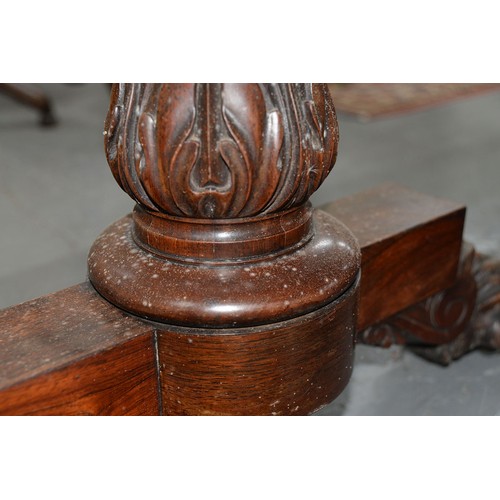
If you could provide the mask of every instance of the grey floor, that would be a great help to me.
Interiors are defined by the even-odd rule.
[[[52,84],[43,86],[53,99],[60,125],[52,129],[43,129],[37,126],[34,113],[0,95],[0,309],[71,285],[85,279],[87,251],[93,241],[106,226],[132,209],[132,202],[117,186],[105,162],[102,134],[109,93],[105,85],[92,84],[77,86]],[[402,116],[364,123],[343,115],[339,116],[341,135],[339,157],[333,172],[312,200],[317,205],[387,180],[396,181],[423,192],[462,202],[468,206],[466,236],[483,252],[500,255],[500,93],[494,92]],[[358,346],[353,377],[347,389],[335,402],[319,411],[319,415],[500,415],[500,354],[476,352],[469,354],[448,368],[433,365],[400,348],[388,350]]]

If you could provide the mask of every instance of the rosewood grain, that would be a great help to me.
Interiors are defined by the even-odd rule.
[[[357,296],[358,288],[356,284],[338,299],[326,306],[309,314],[287,321],[259,327],[211,330],[165,327],[159,330],[158,337],[162,398],[165,415],[306,415],[327,404],[340,394],[348,382],[352,371],[355,321],[357,309]]]
[[[334,332],[347,324],[339,314],[338,322],[329,323],[329,307],[341,307],[334,302],[320,310],[272,325],[241,328],[204,329],[154,324],[126,314],[103,299],[86,283],[0,312],[0,414],[175,414],[256,413],[301,414],[329,399],[340,390],[348,379],[353,348],[348,336],[335,336]],[[427,326],[404,331],[391,323],[391,317],[371,328],[365,341],[383,346],[398,341],[415,346],[415,342],[446,342],[436,347],[425,346],[418,348],[418,353],[434,361],[447,363],[476,347],[499,348],[500,287],[498,262],[474,254],[469,247],[465,247],[457,280],[450,289],[438,293],[441,310],[453,313],[440,317],[452,321],[452,328]],[[463,330],[462,314],[456,308],[456,299],[467,297],[467,311],[473,308],[471,319]],[[155,334],[158,339],[158,355],[161,384],[157,385],[153,344]],[[432,297],[413,307],[420,317],[437,299]],[[380,235],[380,244],[386,238],[392,242],[399,232]],[[478,301],[474,302],[473,284],[469,281],[472,275],[478,290]],[[322,335],[315,336],[313,331],[322,331]],[[337,368],[340,375],[331,376]],[[281,378],[289,380],[284,386]],[[315,318],[321,321],[314,327]],[[318,391],[327,389],[323,395]]]
[[[118,84],[113,87],[110,107],[105,128],[105,144],[108,162],[117,182],[137,203],[131,220],[123,219],[106,230],[92,247],[89,257],[89,277],[98,291],[114,304],[139,316],[165,323],[205,327],[244,326],[276,322],[306,313],[329,303],[351,286],[359,270],[358,246],[350,231],[332,218],[311,209],[308,200],[333,167],[338,147],[338,127],[335,112],[327,86],[323,84]]]
[[[476,254],[471,244],[463,243],[460,262],[456,278],[452,286],[435,294],[420,302],[409,307],[380,323],[375,324],[359,332],[358,338],[362,343],[388,347],[394,344],[421,345],[436,345],[448,343],[456,338],[467,327],[476,308],[477,285],[473,269]]]
[[[462,235],[466,208],[457,203],[423,194],[395,184],[385,184],[351,196],[345,197],[320,208],[333,215],[349,227],[358,239],[362,254],[362,273],[358,322],[358,330],[362,330],[452,285],[456,277],[462,243]]]
[[[97,415],[158,414],[159,408],[153,327],[125,314],[100,297],[87,282],[68,289],[5,310],[0,312],[0,415]]]
[[[332,100],[326,84],[166,84],[138,84],[113,84],[110,106],[105,128],[105,145],[108,163],[119,185],[142,206],[154,213],[158,212],[175,216],[202,219],[224,219],[258,216],[303,205],[326,177],[335,163],[338,145],[338,126]]]

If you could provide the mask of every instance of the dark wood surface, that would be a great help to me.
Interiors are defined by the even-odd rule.
[[[162,412],[167,414],[226,413],[302,414],[322,405],[345,385],[352,362],[351,336],[335,336],[336,329],[349,324],[340,313],[338,323],[330,314],[328,306],[294,319],[260,327],[210,329],[167,326],[142,320],[127,314],[107,302],[87,283],[0,312],[0,414],[156,414]],[[369,235],[364,237],[362,225],[358,225],[357,235],[363,245],[375,241],[381,250],[396,244],[401,231],[408,239],[415,230],[418,235],[425,223],[420,216],[394,228],[395,234],[389,233],[387,221],[379,226],[381,232],[378,237],[373,226],[369,226]],[[421,287],[411,285],[410,292],[415,296],[406,299],[417,303]],[[401,263],[395,259],[392,267],[399,270],[411,264],[412,260]],[[369,266],[362,269],[363,277],[380,270]],[[158,340],[158,372],[154,350],[155,336]],[[495,287],[490,283],[490,298],[485,303],[492,304]],[[389,221],[387,195],[383,205]],[[196,388],[197,381],[203,389],[204,399]],[[157,381],[161,373],[161,399]],[[429,341],[428,330],[420,339]],[[345,303],[341,310],[353,310]],[[442,340],[442,333],[436,330],[435,335]],[[366,295],[360,297],[362,309]],[[277,378],[287,380],[283,386]],[[423,272],[419,279],[428,280]],[[429,215],[434,221],[435,211]]]
[[[89,278],[98,291],[114,304],[142,317],[169,324],[203,327],[239,327],[283,321],[321,308],[338,297],[352,285],[359,270],[359,248],[350,231],[325,214],[315,214],[307,201],[332,169],[337,154],[338,126],[332,101],[326,84],[115,84],[113,88],[105,130],[105,145],[108,163],[117,182],[138,203],[131,218],[125,218],[111,226],[97,240],[89,253]]]
[[[357,329],[362,330],[452,285],[456,276],[462,243],[462,236],[466,207],[451,201],[429,196],[395,184],[384,184],[325,205],[320,208],[336,217],[350,228],[358,239],[362,253],[362,264],[361,295]]]
[[[10,414],[307,414],[330,402],[347,385],[352,369],[353,346],[357,329],[364,329],[454,284],[461,246],[465,208],[457,204],[427,196],[393,185],[387,185],[337,201],[321,211],[311,209],[308,199],[332,169],[337,153],[338,129],[333,104],[325,84],[114,84],[105,131],[106,158],[118,183],[137,203],[134,213],[113,224],[96,240],[89,253],[89,277],[95,290],[87,283],[7,310],[0,314],[0,412]]]
[[[161,385],[164,415],[307,415],[332,401],[347,385],[352,371],[354,342],[357,287],[353,286],[348,292],[332,303],[309,314],[286,321],[265,326],[234,329],[205,330],[174,327],[158,329],[158,338]]]
[[[119,185],[144,208],[152,212],[197,219],[227,219],[259,216],[302,206],[319,186],[333,167],[337,153],[339,131],[332,100],[326,84],[244,84],[114,84],[105,129],[105,146],[108,163]]]
[[[338,395],[348,382],[352,368],[354,329],[347,336],[344,330],[349,324],[353,328],[356,309],[355,297],[357,289],[353,286],[346,296],[313,313],[268,327],[253,327],[233,330],[223,329],[218,331],[177,327],[167,328],[126,314],[100,297],[87,282],[0,312],[0,415],[113,415],[196,414],[306,414],[325,404]]]
[[[99,283],[99,291],[112,302],[145,318],[173,324],[188,326],[220,328],[263,324],[286,320],[323,307],[346,291],[358,276],[360,253],[352,235],[342,224],[326,214],[317,211],[310,219],[316,229],[306,243],[294,250],[273,253],[255,261],[223,261],[208,265],[203,260],[199,263],[158,257],[136,245],[132,236],[132,220],[130,216],[122,219],[108,228],[92,247],[89,258],[89,274],[91,281]]]
[[[500,260],[477,254],[471,245],[464,242],[459,270],[454,285],[408,308],[382,322],[372,326],[358,333],[358,339],[364,343],[386,347],[396,344],[406,345],[415,353],[429,360],[443,365],[447,365],[474,349],[496,350],[500,349]]]
[[[413,345],[438,345],[448,343],[457,337],[468,325],[476,307],[477,286],[473,270],[476,255],[473,246],[465,243],[462,247],[459,269],[453,285],[403,310],[384,321],[373,325],[359,332],[358,338],[363,343],[388,347],[394,344]]]
[[[275,414],[309,413],[330,401],[346,385],[350,371],[357,313],[356,301],[360,261],[359,247],[350,230],[330,215],[311,209],[308,199],[321,184],[335,164],[338,142],[338,126],[332,101],[326,84],[114,84],[105,129],[105,145],[108,163],[117,182],[137,203],[132,215],[112,224],[96,241],[89,252],[89,277],[96,289],[113,304],[136,315],[166,325],[158,335],[164,411],[170,414]],[[175,365],[174,375],[162,369],[165,364]]]
[[[153,329],[150,325],[127,315],[101,298],[87,282],[51,295],[27,302],[0,312],[0,414],[8,415],[17,414],[80,414],[85,415],[116,414],[157,414],[159,406]]]
[[[0,414],[200,414],[253,413],[302,414],[324,404],[346,384],[352,363],[351,336],[335,336],[338,327],[348,325],[344,317],[349,307],[345,303],[336,323],[328,306],[291,320],[260,327],[209,329],[164,325],[143,320],[127,314],[107,302],[88,284],[81,285],[0,312]],[[475,322],[486,321],[486,311],[495,311],[497,285],[490,268],[480,276],[493,276],[493,280],[482,286],[482,315]],[[402,229],[396,226],[394,235],[388,232],[386,223],[378,238],[372,226],[367,238],[358,227],[358,238],[365,244],[375,240],[383,250],[385,238],[394,246]],[[404,234],[408,237],[426,223],[413,220],[406,224]],[[481,330],[489,332],[492,346],[495,338],[494,322]],[[154,338],[158,339],[158,373],[154,349]],[[420,287],[409,287],[415,294],[413,300],[418,301]],[[397,270],[405,267],[396,260],[392,262]],[[429,328],[420,340],[429,341]],[[442,340],[442,333],[435,330],[434,335]],[[368,267],[363,276],[377,268]],[[157,373],[161,374],[161,383],[158,387]],[[471,341],[467,345],[471,348],[476,345]],[[456,285],[462,291],[466,285]],[[281,378],[287,382],[280,386]]]

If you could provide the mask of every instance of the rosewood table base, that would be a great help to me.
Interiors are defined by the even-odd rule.
[[[500,271],[497,263],[478,255],[462,239],[466,207],[393,184],[386,184],[313,210],[308,200],[330,172],[336,159],[339,136],[335,111],[326,84],[293,84],[113,84],[104,134],[107,161],[118,184],[136,203],[133,213],[111,225],[93,244],[88,259],[89,282],[0,312],[0,414],[34,415],[306,415],[333,401],[348,383],[352,371],[355,340],[374,345],[404,344],[422,357],[445,364],[476,347],[500,347]]]

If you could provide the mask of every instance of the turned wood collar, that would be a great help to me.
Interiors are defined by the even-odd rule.
[[[205,219],[183,218],[158,213],[153,213],[137,205],[133,213],[133,237],[138,246],[160,256],[175,260],[217,264],[222,263],[226,264],[259,260],[271,253],[278,254],[290,252],[307,243],[312,237],[311,207],[309,203],[303,206],[261,217],[226,219]]]

